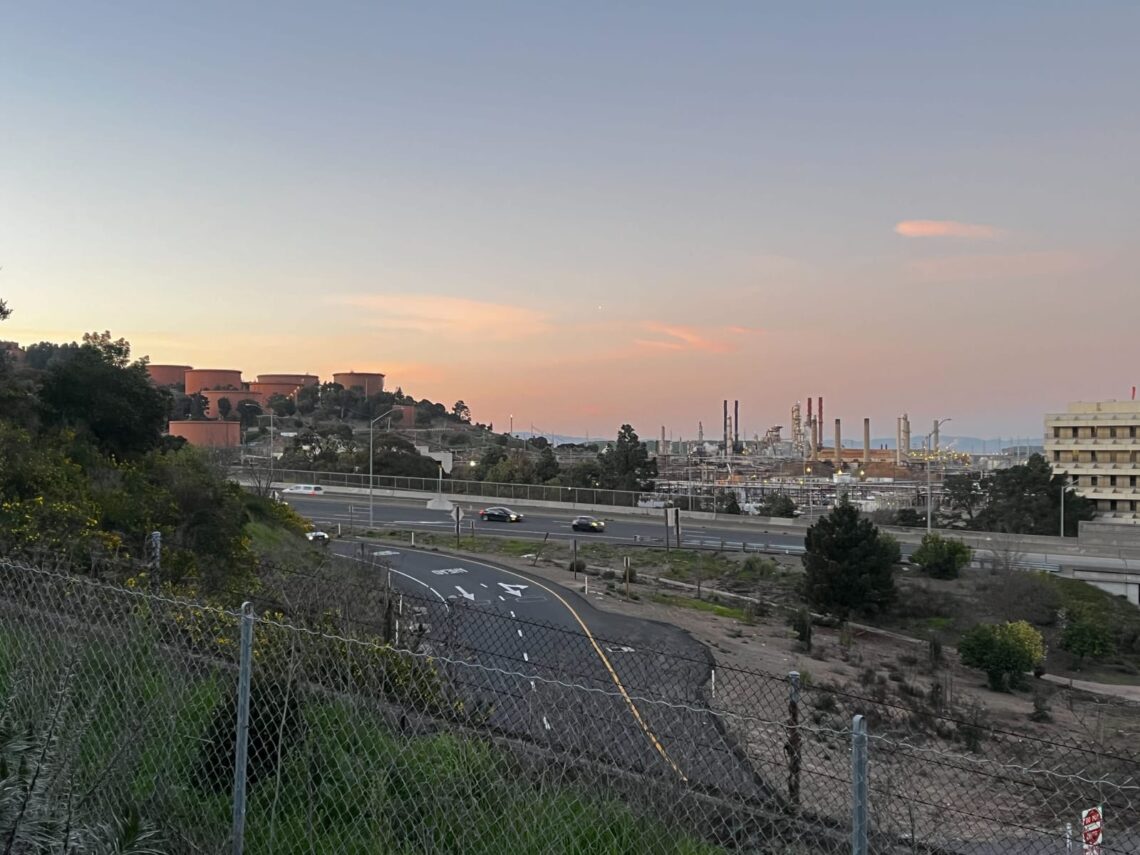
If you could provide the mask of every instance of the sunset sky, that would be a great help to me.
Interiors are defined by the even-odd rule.
[[[950,434],[1039,436],[1043,413],[1076,399],[1125,398],[1140,373],[1140,3],[1019,2],[938,4],[721,2],[187,3],[9,2],[0,11],[0,292],[14,312],[0,336],[26,343],[108,329],[154,361],[257,372],[379,370],[416,397],[468,402],[477,421],[566,434],[612,435],[627,420],[645,436],[695,437],[699,418],[716,434],[722,398],[740,398],[746,436],[789,421],[789,406],[811,394],[856,437],[870,415],[876,435],[893,435],[895,415],[908,410],[917,431],[935,417],[953,416]]]

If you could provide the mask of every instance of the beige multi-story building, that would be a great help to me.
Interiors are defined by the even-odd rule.
[[[1070,403],[1065,413],[1047,414],[1045,418],[1045,454],[1058,474],[1068,474],[1077,492],[1096,503],[1100,520],[1140,523],[1140,400]]]

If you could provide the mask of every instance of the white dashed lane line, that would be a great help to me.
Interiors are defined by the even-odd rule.
[[[523,653],[524,661],[529,662],[529,657],[528,653],[525,652]]]
[[[522,629],[517,630],[517,633],[520,638],[524,635],[523,634],[521,630]]]
[[[545,716],[543,716],[543,722],[545,729],[549,731],[553,728],[552,727]]]

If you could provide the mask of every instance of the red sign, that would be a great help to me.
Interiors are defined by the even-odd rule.
[[[1100,853],[1103,840],[1103,818],[1099,807],[1094,807],[1082,812],[1081,818],[1082,824],[1083,849],[1084,855],[1096,855]]]

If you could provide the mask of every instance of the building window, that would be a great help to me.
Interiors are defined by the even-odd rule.
[[[1090,479],[1090,487],[1098,487],[1098,476],[1094,475]]]
[[[1061,430],[1059,427],[1054,427],[1053,430],[1053,435],[1055,439],[1059,439]]]
[[[1132,438],[1136,438],[1136,427],[1132,425],[1129,429],[1129,437]]]
[[[1075,439],[1076,438],[1078,438],[1078,428],[1076,427],[1072,427],[1071,430],[1071,437]]]
[[[1053,454],[1053,461],[1056,463],[1060,462],[1060,452],[1058,451],[1054,451]]]
[[[1110,500],[1109,505],[1109,511],[1117,511],[1117,500]]]
[[[1116,487],[1117,485],[1117,480],[1116,476],[1110,476],[1110,484],[1108,484],[1112,487]]]
[[[1111,427],[1110,429],[1109,427],[1109,437],[1112,438],[1116,438],[1117,436],[1117,431],[1115,427]]]
[[[1137,480],[1135,475],[1129,477],[1129,486],[1133,488],[1137,487]]]
[[[1097,461],[1097,453],[1096,451],[1092,451],[1090,457],[1090,459],[1092,463],[1096,463]]]

